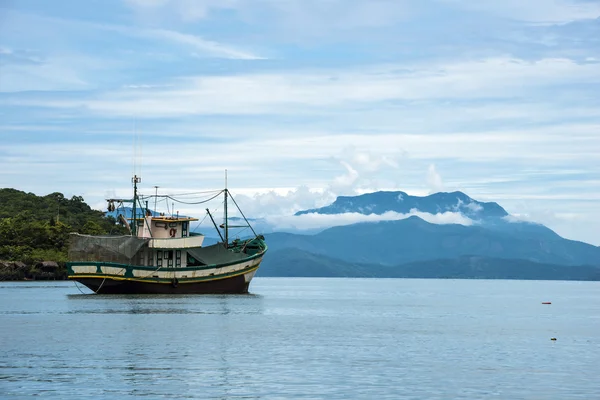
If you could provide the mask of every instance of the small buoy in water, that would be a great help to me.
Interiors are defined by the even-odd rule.
[[[550,340],[554,341],[558,340],[554,337],[553,336]]]
[[[551,302],[542,302],[542,304],[551,304]]]

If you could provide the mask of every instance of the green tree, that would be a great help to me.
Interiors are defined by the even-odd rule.
[[[98,223],[96,221],[88,220],[83,227],[81,231],[81,233],[82,233],[90,235],[101,235],[106,233],[106,229],[104,228]]]
[[[0,259],[33,262],[45,260],[50,261],[66,261],[70,232],[76,232],[94,235],[111,234],[125,234],[125,228],[116,224],[115,218],[106,218],[103,211],[94,210],[86,204],[82,196],[74,196],[67,200],[62,193],[55,192],[45,196],[38,196],[13,189],[0,189]]]

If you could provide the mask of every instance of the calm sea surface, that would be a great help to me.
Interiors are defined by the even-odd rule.
[[[335,399],[600,399],[600,282],[362,279],[256,278],[251,284],[251,295],[229,296],[126,296],[82,295],[73,282],[38,282],[0,283],[0,399],[38,397],[61,399],[189,398],[208,399],[264,399],[287,398]]]

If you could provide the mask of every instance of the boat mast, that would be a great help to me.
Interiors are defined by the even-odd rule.
[[[137,236],[137,219],[136,221],[137,211],[136,207],[137,199],[137,183],[141,182],[141,178],[136,175],[133,176],[132,180],[134,187],[134,194],[132,212],[132,226],[131,228],[132,236]]]
[[[228,246],[228,218],[227,201],[228,197],[227,182],[227,170],[225,170],[225,179],[224,200],[224,214],[225,222],[224,220],[225,232],[224,231],[225,238],[225,247],[227,250]]]

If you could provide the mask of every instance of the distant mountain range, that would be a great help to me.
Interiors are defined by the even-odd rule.
[[[263,274],[285,275],[291,273],[297,275],[309,273],[315,276],[349,276],[469,278],[566,279],[585,279],[600,280],[600,248],[586,243],[564,239],[550,229],[540,224],[516,221],[496,202],[479,202],[461,192],[439,193],[423,197],[411,196],[403,192],[376,192],[355,196],[341,196],[328,206],[296,212],[296,215],[321,214],[333,215],[351,213],[380,215],[390,212],[405,214],[423,213],[436,214],[450,212],[459,213],[472,221],[471,225],[429,223],[417,216],[397,220],[359,223],[333,227],[311,235],[278,232],[266,235],[271,254],[265,257]],[[298,270],[305,265],[303,272]]]
[[[356,277],[379,278],[426,278],[449,279],[514,279],[537,280],[600,280],[600,267],[590,266],[566,266],[540,263],[519,259],[509,259],[472,256],[463,256],[452,259],[438,259],[387,266],[379,264],[365,264],[348,262],[306,252],[296,249],[286,249],[271,252],[263,261],[261,267],[258,271],[257,276],[271,277]]]
[[[600,265],[600,248],[581,242],[568,240],[547,232],[547,228],[528,224],[521,225],[518,222],[513,230],[510,225],[487,227],[483,225],[466,226],[455,224],[438,225],[429,223],[418,217],[414,216],[402,220],[365,223],[334,227],[314,235],[303,235],[288,233],[274,233],[266,235],[269,247],[274,250],[293,248],[350,262],[369,263],[392,265],[409,262],[452,258],[468,255],[512,259],[523,259],[536,262],[564,265]]]

